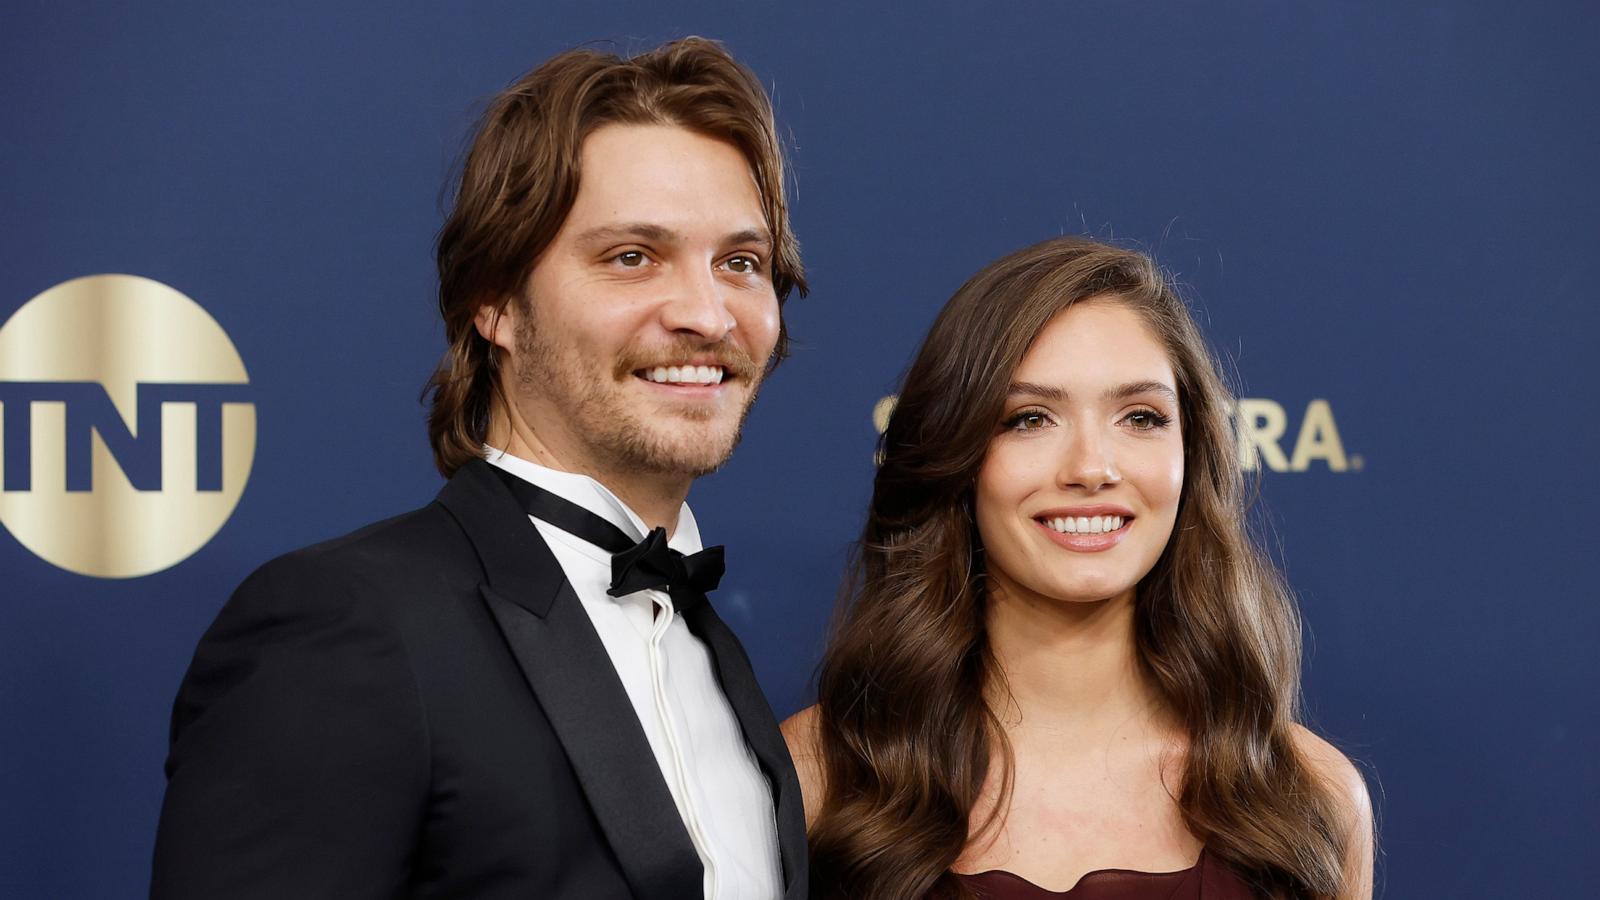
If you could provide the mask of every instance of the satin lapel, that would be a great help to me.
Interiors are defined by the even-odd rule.
[[[624,690],[586,613],[569,586],[556,596],[547,616],[542,619],[485,584],[481,589],[527,679],[563,745],[590,804],[615,853],[634,896],[644,898],[700,898],[704,871]]]
[[[589,618],[548,547],[485,462],[475,462],[461,468],[438,498],[458,521],[477,550],[487,577],[480,590],[522,671],[558,737],[634,896],[654,900],[686,900],[703,897],[703,869],[625,690]]]
[[[715,661],[718,680],[742,728],[746,740],[773,787],[780,852],[785,874],[785,900],[803,900],[807,895],[808,860],[803,809],[797,775],[771,708],[762,691],[740,642],[707,602],[698,604],[685,612],[684,617],[692,632],[704,642]]]

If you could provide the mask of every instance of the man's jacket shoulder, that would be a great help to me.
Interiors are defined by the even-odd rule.
[[[362,527],[350,533],[283,554],[255,569],[238,588],[230,605],[279,602],[299,607],[312,598],[320,605],[384,597],[393,600],[430,593],[472,591],[483,577],[476,553],[456,520],[436,501],[421,508]]]

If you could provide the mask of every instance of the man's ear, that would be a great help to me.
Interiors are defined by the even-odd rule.
[[[474,322],[477,332],[488,342],[509,352],[513,348],[517,322],[516,304],[513,298],[506,298],[497,305],[485,304],[479,307]]]

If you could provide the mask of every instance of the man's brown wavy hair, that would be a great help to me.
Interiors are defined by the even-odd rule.
[[[1244,485],[1229,415],[1231,398],[1199,330],[1169,282],[1144,254],[1066,236],[1021,250],[986,267],[964,285],[940,313],[908,373],[881,444],[881,462],[851,584],[820,671],[817,746],[825,799],[810,830],[813,897],[906,900],[971,896],[948,872],[968,843],[973,809],[994,766],[1008,796],[1013,759],[1002,729],[985,699],[997,673],[985,633],[985,567],[972,509],[975,480],[1004,411],[1008,385],[1035,338],[1054,316],[1076,303],[1102,297],[1137,312],[1163,344],[1175,373],[1184,443],[1184,478],[1176,524],[1163,554],[1135,589],[1135,642],[1144,672],[1185,727],[1190,743],[1176,800],[1188,829],[1262,892],[1272,897],[1331,897],[1340,894],[1345,847],[1336,796],[1297,753],[1292,741],[1299,697],[1301,639],[1296,607],[1278,572],[1247,534]]]
[[[772,364],[784,358],[788,333],[781,320],[781,306],[792,290],[807,291],[798,245],[790,227],[784,184],[784,161],[771,104],[756,76],[714,41],[690,36],[628,59],[582,48],[553,57],[497,95],[482,118],[463,165],[454,206],[438,237],[439,304],[448,348],[423,393],[430,400],[429,433],[437,469],[448,478],[464,463],[480,457],[499,386],[496,348],[478,333],[473,320],[483,306],[498,312],[520,294],[535,264],[559,231],[576,198],[581,176],[579,164],[582,142],[599,127],[611,124],[672,125],[725,141],[740,151],[749,165],[774,245],[770,269],[780,309],[780,333]]]

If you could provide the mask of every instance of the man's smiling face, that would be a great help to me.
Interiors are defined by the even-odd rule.
[[[731,453],[779,335],[779,309],[770,271],[771,242],[758,190],[745,157],[730,144],[676,126],[611,124],[594,131],[581,146],[579,192],[559,232],[536,264],[521,296],[506,308],[496,342],[510,351],[515,412],[558,459],[578,470],[697,476],[718,468]]]

